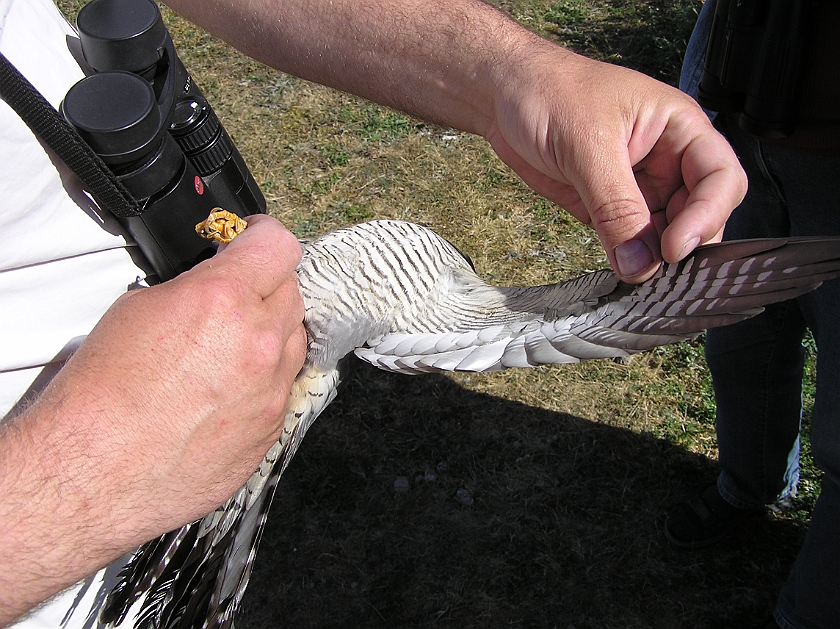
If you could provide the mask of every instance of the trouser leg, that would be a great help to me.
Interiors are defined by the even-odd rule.
[[[716,396],[719,383],[727,380],[718,403],[719,450],[723,470],[718,484],[734,498],[757,496],[763,491],[762,501],[768,499],[777,486],[786,487],[786,478],[770,478],[784,468],[789,477],[791,456],[782,461],[783,444],[791,439],[792,426],[799,423],[799,412],[793,412],[799,397],[793,380],[801,381],[801,351],[793,347],[805,321],[813,333],[818,347],[816,395],[811,421],[811,449],[814,460],[824,475],[803,546],[779,599],[775,618],[786,629],[827,629],[840,627],[840,281],[834,280],[798,299],[798,315],[791,307],[784,313],[777,309],[758,320],[759,325],[773,321],[786,330],[774,338],[785,348],[774,356],[787,363],[769,369],[768,381],[774,385],[767,395],[779,397],[766,410],[778,417],[769,423],[780,428],[767,428],[766,442],[776,444],[759,452],[774,458],[772,463],[765,459],[763,474],[768,474],[763,490],[757,489],[756,472],[743,473],[743,461],[754,463],[762,458],[741,442],[758,437],[737,423],[748,424],[753,420],[738,417],[733,409],[739,404],[734,386],[739,382],[745,395],[752,390],[750,363],[740,358],[743,371],[739,377],[734,357],[725,361],[720,357],[739,340],[730,334],[727,341],[712,332],[710,368],[716,371]],[[728,135],[750,178],[750,192],[727,226],[726,238],[737,238],[782,235],[805,236],[840,236],[840,158],[803,154],[761,145],[744,133],[730,128]],[[772,362],[773,352],[750,344],[747,352]]]
[[[814,460],[823,473],[819,496],[816,501],[803,545],[798,555],[791,574],[780,595],[776,615],[780,626],[798,629],[826,629],[840,627],[840,324],[840,281],[835,280],[826,284],[815,292],[801,298],[803,311],[810,322],[818,346],[816,396],[811,421],[811,449]]]
[[[803,316],[796,300],[768,306],[764,312],[753,318],[734,325],[707,331],[706,355],[713,381],[717,405],[716,424],[720,460],[722,471],[718,483],[720,494],[733,506],[744,508],[766,504],[793,491],[798,479],[798,439],[801,417],[801,389],[805,353],[801,343],[806,328]],[[763,145],[737,128],[730,119],[719,115],[716,123],[729,138],[749,178],[749,187],[746,197],[727,223],[724,236],[726,240],[745,238],[789,236],[791,231],[787,200],[777,178],[768,166]]]
[[[716,424],[721,471],[717,485],[722,497],[734,507],[748,508],[767,504],[794,491],[799,475],[798,453],[801,409],[802,381],[805,353],[801,343],[805,325],[799,306],[794,300],[768,307],[762,314],[743,322],[707,332],[706,357],[712,374],[717,406]]]

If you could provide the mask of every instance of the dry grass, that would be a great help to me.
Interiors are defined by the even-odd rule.
[[[242,629],[262,627],[616,627],[748,627],[770,612],[803,535],[807,510],[764,521],[712,550],[683,554],[668,548],[661,531],[666,509],[715,474],[713,407],[700,341],[643,354],[627,365],[605,361],[576,366],[473,375],[409,377],[382,373],[358,364],[337,401],[314,426],[282,482],[238,625]],[[391,217],[426,223],[470,255],[482,275],[494,283],[536,284],[574,276],[607,263],[593,233],[526,188],[500,162],[481,139],[439,128],[269,70],[166,12],[178,49],[264,188],[271,212],[302,238],[371,218]],[[698,4],[697,0],[508,0],[496,4],[534,30],[593,56],[628,65],[673,83]],[[58,2],[71,15],[79,2]]]

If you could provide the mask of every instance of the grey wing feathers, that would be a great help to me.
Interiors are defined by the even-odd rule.
[[[702,247],[680,263],[662,266],[657,276],[638,286],[623,285],[610,271],[601,271],[559,284],[529,288],[490,288],[503,303],[494,308],[477,308],[453,323],[448,330],[434,333],[397,331],[383,334],[356,351],[357,355],[380,368],[408,373],[457,370],[481,371],[549,364],[560,364],[596,358],[623,356],[695,336],[707,328],[730,324],[757,314],[764,305],[800,295],[817,287],[822,281],[837,276],[840,265],[840,248],[836,239],[766,239],[723,243]],[[462,305],[470,300],[461,294],[458,304]],[[485,292],[482,302],[492,303]]]

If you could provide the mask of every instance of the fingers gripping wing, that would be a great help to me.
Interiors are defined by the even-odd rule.
[[[451,292],[452,303],[437,303],[437,308],[447,308],[453,317],[447,329],[433,332],[390,331],[356,350],[357,355],[383,369],[408,373],[436,371],[482,371],[547,364],[561,364],[597,358],[623,356],[695,336],[707,328],[730,324],[757,314],[767,304],[789,299],[816,288],[821,282],[837,276],[840,268],[840,239],[763,239],[723,243],[702,247],[680,263],[663,266],[657,276],[638,286],[623,284],[609,271],[601,271],[559,284],[528,288],[475,287],[475,279],[462,272],[460,288]]]

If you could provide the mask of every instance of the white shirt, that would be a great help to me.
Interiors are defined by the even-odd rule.
[[[132,286],[142,285],[147,273],[132,261],[132,252],[140,259],[136,245],[128,240],[118,222],[87,198],[78,179],[36,138],[13,110],[0,98],[0,310],[3,339],[0,343],[0,419],[42,389],[114,300]],[[0,0],[0,50],[56,108],[70,86],[84,75],[67,48],[67,38],[76,34],[50,0]],[[53,599],[20,622],[20,627],[48,627],[89,628],[98,626],[95,615],[104,589],[102,583],[113,584],[120,562]]]
[[[70,354],[115,299],[147,274],[132,262],[127,241],[117,220],[97,208],[83,192],[80,182],[54,155],[44,148],[10,107],[0,99],[0,234],[0,323],[4,332],[0,353],[0,417],[5,415],[34,384],[41,389],[44,383],[36,380],[46,366],[51,373]],[[75,34],[50,0],[0,0],[0,50],[54,106],[58,106],[68,88],[84,75],[68,50],[66,38]]]

